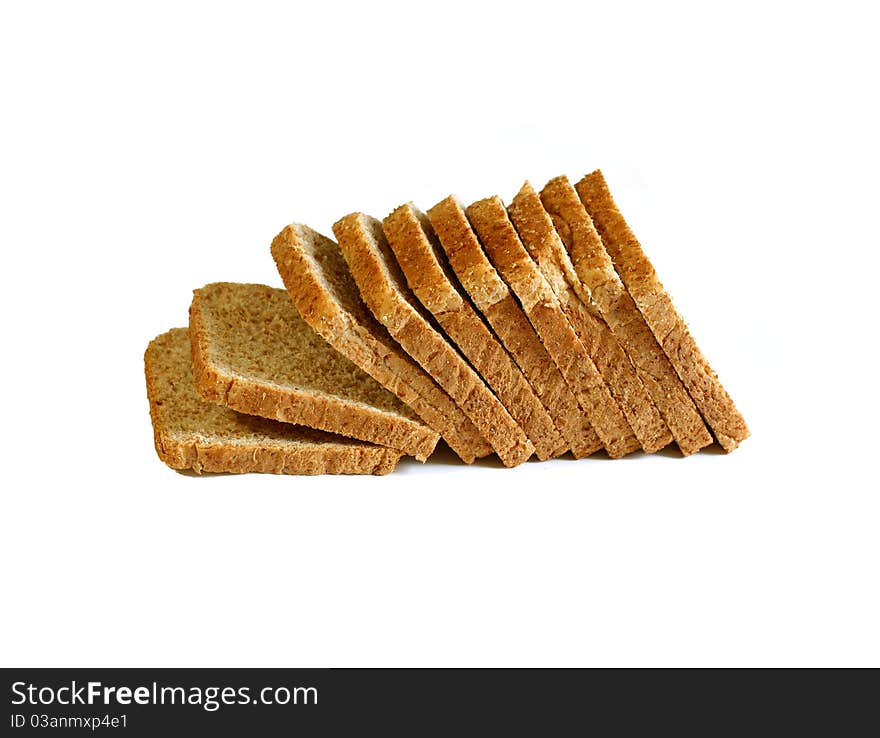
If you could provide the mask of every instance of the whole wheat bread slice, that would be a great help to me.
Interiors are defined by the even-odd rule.
[[[555,252],[559,261],[566,260],[575,273],[568,275],[585,293],[600,312],[606,323],[625,349],[643,384],[650,394],[683,454],[689,455],[712,443],[712,438],[693,402],[619,278],[595,228],[576,192],[566,177],[559,177],[550,181],[541,193],[541,199],[555,226],[555,232],[546,239],[546,245]]]
[[[511,291],[488,259],[472,228],[468,228],[467,235],[457,239],[441,239],[441,245],[453,270],[464,288],[518,364],[547,410],[575,458],[584,458],[603,446],[583,410]],[[463,218],[467,215],[454,203]]]
[[[161,460],[174,469],[190,469],[196,472],[262,472],[309,475],[322,474],[385,474],[393,471],[402,455],[400,451],[333,435],[316,430],[242,414],[201,398],[196,390],[190,360],[191,342],[186,328],[177,328],[159,336],[150,343],[144,357],[147,389],[156,450]]]
[[[303,319],[332,346],[408,405],[432,428],[439,433],[454,452],[467,464],[492,452],[492,448],[458,406],[419,365],[415,363],[374,318],[362,300],[338,245],[330,239],[303,225],[293,224],[284,229],[273,241],[271,251],[279,272],[297,310]]]
[[[576,190],[595,226],[621,280],[722,448],[729,452],[750,435],[744,419],[695,342],[685,322],[674,306],[644,251],[623,217],[612,197],[602,173],[597,170],[583,178],[576,186]]]
[[[565,282],[549,279],[572,326],[587,348],[645,451],[651,454],[672,442],[672,436],[650,394],[640,379],[637,371],[619,340],[604,320],[599,307],[586,287],[581,283],[580,295]],[[564,177],[550,181],[538,198],[527,181],[518,194],[520,217],[531,218],[529,231],[541,236],[541,244],[546,248],[546,241],[556,242],[556,251],[565,250],[559,238],[569,224],[557,214],[562,209],[565,213],[565,184],[571,189],[571,195],[578,204],[577,196]],[[526,248],[547,277],[547,273],[536,256],[539,247],[536,239],[529,239]]]
[[[310,427],[394,448],[424,461],[433,451],[440,435],[424,424],[403,402],[332,347],[299,316],[287,291],[262,285],[217,283],[195,290],[189,316],[196,387],[202,397],[227,406],[237,411]]]
[[[408,287],[385,238],[381,222],[361,213],[353,213],[338,221],[332,228],[363,298],[375,316],[408,353],[423,366],[460,406],[491,445],[506,466],[514,466],[527,460],[535,450],[524,432],[479,376],[446,339],[431,323],[428,316]]]
[[[638,449],[639,443],[587,350],[570,325],[554,293],[523,245],[500,199],[493,197],[473,203],[467,210],[467,214],[479,237],[490,260],[518,298],[522,307],[560,371],[588,416],[610,457],[618,458]],[[523,237],[527,239],[531,235],[524,232]],[[511,219],[515,211],[511,210]]]
[[[446,336],[454,342],[524,431],[531,442],[539,459],[543,460],[566,453],[567,447],[549,415],[519,368],[461,290],[438,242],[438,237],[446,242],[453,243],[462,237],[462,225],[470,233],[470,228],[461,208],[453,201],[461,216],[460,221],[447,211],[445,201],[431,210],[431,222],[411,204],[400,206],[383,221],[384,233],[410,288],[423,305],[434,317]]]

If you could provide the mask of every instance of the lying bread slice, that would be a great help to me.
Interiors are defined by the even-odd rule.
[[[295,224],[286,227],[272,242],[272,253],[280,274],[296,308],[303,319],[332,346],[408,405],[432,428],[439,433],[454,452],[466,463],[492,453],[492,449],[463,412],[420,366],[413,361],[374,318],[362,301],[338,245],[330,239],[303,225]]]
[[[454,199],[448,203],[452,210],[449,220],[459,233],[457,237],[443,237],[440,220],[436,223],[441,245],[452,269],[476,306],[480,310],[517,363],[550,415],[565,442],[575,458],[583,458],[603,447],[589,420],[509,288],[487,258],[479,241],[466,219],[466,215]]]
[[[298,314],[286,290],[251,284],[215,283],[195,291],[190,310],[190,331],[195,384],[202,397],[241,412],[305,426],[396,448],[423,461],[433,452],[440,435],[421,422],[410,408],[328,344]]]
[[[530,228],[539,238],[529,239],[527,249],[553,287],[572,326],[587,348],[645,451],[651,454],[672,442],[672,435],[619,340],[603,319],[600,309],[584,285],[580,283],[580,295],[565,280],[551,279],[536,255],[539,248],[547,249],[547,242],[555,243],[555,251],[566,252],[559,235],[568,236],[568,223],[559,213],[567,213],[564,186],[557,180],[552,180],[542,192],[539,198],[527,181],[518,194],[522,216],[531,218]],[[571,188],[571,194],[579,205],[576,194]]]
[[[527,460],[535,450],[524,432],[479,376],[433,325],[408,287],[387,243],[379,221],[360,213],[354,213],[343,218],[334,225],[333,229],[363,298],[375,316],[410,355],[421,364],[460,406],[491,445],[506,466],[514,466]]]
[[[461,291],[438,242],[438,237],[446,243],[454,243],[461,238],[463,228],[473,237],[462,209],[452,199],[450,204],[445,201],[431,210],[431,222],[411,204],[400,206],[383,221],[384,233],[410,288],[423,305],[434,317],[446,335],[454,342],[524,431],[531,442],[539,459],[543,460],[566,453],[567,447],[547,412],[519,368]],[[460,213],[460,220],[455,217],[455,209]]]
[[[601,172],[597,170],[583,178],[576,186],[576,190],[596,228],[620,278],[722,448],[729,452],[750,435],[745,421],[700,350],[659,279],[651,263],[617,207]]]
[[[522,307],[569,386],[588,415],[597,434],[611,457],[617,458],[639,449],[639,443],[604,381],[588,351],[572,329],[553,291],[524,247],[513,225],[525,226],[518,218],[519,211],[511,205],[510,220],[499,198],[493,197],[472,204],[467,210],[467,214],[477,233],[490,260],[519,300]],[[532,234],[524,228],[520,233],[524,239],[532,238]]]
[[[568,280],[580,286],[599,311],[610,329],[625,349],[644,386],[650,394],[683,454],[688,455],[712,443],[712,438],[697,409],[619,278],[595,228],[576,192],[565,176],[550,181],[539,196],[555,225],[555,231],[545,241],[545,250],[555,253],[557,263],[566,263],[569,272]],[[553,262],[553,257],[546,254],[538,263]],[[558,274],[556,280],[568,283],[565,276]]]
[[[159,336],[150,343],[145,354],[145,372],[156,451],[163,462],[175,469],[191,469],[196,472],[264,472],[307,475],[324,474],[386,474],[393,471],[402,455],[400,451],[310,429],[238,413],[201,398],[196,391],[190,360],[191,342],[186,329],[178,328]]]

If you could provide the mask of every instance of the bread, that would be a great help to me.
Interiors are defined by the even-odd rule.
[[[683,454],[689,455],[712,443],[712,438],[697,409],[619,278],[588,213],[566,177],[557,177],[541,191],[541,200],[552,218],[558,237],[549,239],[560,261],[566,260],[575,273],[569,277],[583,289],[626,351],[644,386],[650,394]]]
[[[672,436],[651,396],[645,387],[618,338],[603,319],[600,309],[587,288],[581,283],[579,296],[564,279],[560,281],[558,272],[551,282],[569,321],[588,350],[645,451],[652,454],[672,442]],[[576,194],[564,177],[551,180],[542,192],[539,200],[528,182],[520,191],[521,210],[532,218],[533,232],[539,237],[524,244],[541,269],[541,261],[536,256],[537,249],[553,248],[558,257],[565,253],[565,247],[560,240],[560,235],[567,246],[571,224],[562,215],[570,215],[567,186],[575,203],[580,207]]]
[[[493,197],[473,203],[467,210],[467,214],[477,233],[489,259],[517,297],[525,313],[541,338],[545,347],[587,414],[597,434],[611,457],[618,458],[639,448],[639,443],[585,347],[569,324],[553,291],[525,249],[500,199]],[[511,205],[510,216],[517,223],[517,211]],[[532,236],[527,232],[522,232],[524,239]]]
[[[651,263],[617,207],[601,172],[597,170],[583,178],[576,186],[576,190],[595,226],[621,280],[722,448],[729,452],[750,435],[745,421],[700,350],[659,279]]]
[[[400,400],[328,344],[298,314],[286,290],[251,284],[217,283],[195,290],[190,310],[190,331],[196,388],[203,398],[226,405],[236,411],[302,425],[394,448],[424,461],[433,451],[440,435],[428,427]]]
[[[423,366],[464,411],[491,445],[506,466],[514,466],[527,460],[535,450],[524,432],[479,376],[431,322],[414,295],[410,291],[387,243],[380,222],[361,213],[353,213],[338,221],[332,228],[363,298],[375,316],[408,353]]]
[[[190,359],[191,342],[186,329],[178,327],[158,337],[149,344],[144,357],[147,388],[156,450],[163,462],[175,469],[191,469],[196,472],[263,472],[310,475],[319,474],[385,474],[393,471],[402,455],[400,451],[328,434],[324,432],[237,413],[227,408],[203,399],[196,392]]]
[[[434,317],[446,336],[454,342],[523,430],[534,446],[536,455],[542,460],[563,454],[568,449],[550,417],[519,368],[462,292],[439,244],[438,237],[446,243],[454,243],[466,236],[465,230],[474,238],[463,212],[454,201],[444,201],[431,210],[431,222],[410,204],[399,207],[383,221],[384,233],[410,288],[423,305]],[[456,209],[461,215],[456,219]]]
[[[303,225],[294,224],[285,228],[273,241],[271,250],[279,272],[300,316],[333,347],[408,405],[432,428],[439,433],[454,452],[467,464],[491,453],[492,449],[465,414],[428,374],[409,357],[374,318],[362,301],[338,245],[330,239]]]
[[[583,458],[603,447],[585,412],[580,406],[516,299],[487,257],[473,229],[469,228],[467,237],[440,242],[449,263],[463,287],[521,369],[550,415],[555,425],[575,458]]]

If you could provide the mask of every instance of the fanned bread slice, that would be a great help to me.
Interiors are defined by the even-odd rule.
[[[597,170],[583,178],[575,187],[596,228],[620,278],[693,399],[697,407],[723,449],[730,452],[749,436],[747,425],[714,371],[699,349],[686,324],[674,306],[644,251],[622,215],[612,197],[602,173]]]
[[[514,296],[486,256],[476,235],[469,226],[466,233],[456,239],[441,239],[440,243],[456,276],[518,364],[550,415],[575,458],[583,458],[603,447],[584,410],[583,410]],[[465,213],[453,202],[461,217],[466,217]]]
[[[384,236],[381,222],[361,213],[353,213],[338,221],[332,228],[363,298],[375,316],[410,355],[421,364],[460,406],[491,445],[506,466],[515,466],[527,460],[535,450],[524,432],[469,364],[432,324],[415,297],[409,290]]]
[[[273,240],[271,250],[279,272],[297,310],[303,319],[332,346],[408,405],[432,428],[439,433],[454,452],[466,463],[492,453],[492,449],[463,412],[420,366],[413,361],[374,318],[362,301],[338,245],[330,239],[303,225],[291,224]]]
[[[527,181],[514,200],[520,222],[528,223],[526,229],[531,236],[522,239],[526,248],[553,289],[567,318],[589,353],[643,448],[648,453],[655,452],[672,442],[672,436],[649,393],[642,383],[635,368],[617,338],[606,323],[588,291],[581,286],[580,294],[576,293],[565,279],[547,268],[547,260],[538,259],[538,253],[547,249],[547,242],[556,241],[557,251],[564,250],[554,225],[565,228],[566,223],[550,217],[553,213],[547,206],[548,202],[555,203],[560,194],[549,184],[540,199]],[[545,193],[548,200],[542,204]]]
[[[384,233],[410,288],[422,304],[434,317],[446,335],[454,342],[524,431],[531,442],[539,459],[543,460],[566,453],[567,447],[547,412],[519,368],[461,291],[437,239],[453,243],[461,237],[461,225],[447,209],[445,201],[431,210],[431,222],[411,204],[403,205],[386,217],[383,223]],[[471,231],[463,212],[455,201],[465,229]]]
[[[568,280],[582,288],[626,351],[640,378],[684,455],[689,455],[712,443],[712,438],[697,409],[617,274],[590,217],[568,179],[563,176],[551,180],[541,192],[541,199],[555,226],[555,231],[545,239],[543,256],[532,254],[540,264],[553,263],[553,253],[558,263],[564,263],[569,271]],[[557,282],[565,282],[566,276],[557,273]]]
[[[589,417],[596,432],[611,458],[618,458],[638,449],[639,443],[604,381],[589,353],[570,325],[553,291],[524,247],[500,199],[496,197],[476,202],[467,209],[467,214],[477,233],[490,260],[517,297],[522,307],[560,371]],[[516,224],[515,210],[511,209],[510,216]],[[523,230],[522,238],[531,238],[531,234]]]
[[[190,360],[191,342],[186,328],[177,328],[159,336],[150,343],[145,354],[145,375],[156,449],[161,460],[174,469],[191,469],[196,472],[263,472],[307,475],[326,474],[385,474],[393,471],[402,455],[400,451],[338,436],[307,428],[242,414],[201,398],[196,391]]]
[[[287,291],[256,284],[215,283],[194,291],[190,312],[193,369],[197,389],[202,397],[244,413],[297,424],[395,448],[424,461],[433,452],[440,435],[424,424],[403,402],[332,347],[299,316]]]

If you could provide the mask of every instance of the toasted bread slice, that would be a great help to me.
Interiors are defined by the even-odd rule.
[[[332,347],[299,316],[286,290],[251,284],[217,283],[195,290],[190,310],[190,331],[196,387],[202,397],[223,404],[236,411],[310,427],[394,448],[424,461],[433,451],[440,435],[422,422],[403,402]]]
[[[150,343],[145,354],[145,372],[156,451],[163,462],[175,469],[190,469],[196,472],[263,472],[307,475],[326,474],[385,474],[393,471],[402,455],[400,451],[334,435],[316,430],[242,414],[201,398],[196,390],[190,360],[191,342],[186,329],[178,328],[159,336]]]
[[[589,353],[570,325],[553,291],[519,239],[531,238],[532,234],[524,230],[518,235],[514,225],[525,225],[517,220],[518,210],[511,204],[510,219],[499,198],[493,197],[473,203],[466,211],[490,260],[518,298],[522,307],[560,371],[588,416],[610,457],[618,458],[638,449],[639,443],[621,410],[615,401]]]
[[[594,225],[621,281],[629,293],[721,447],[729,452],[750,435],[744,419],[698,347],[688,328],[659,279],[653,266],[614,201],[602,173],[598,169],[577,183],[576,190]]]
[[[374,318],[362,300],[338,245],[330,239],[303,225],[294,224],[287,227],[272,241],[272,254],[285,285],[300,316],[333,347],[407,404],[432,428],[439,433],[454,452],[467,464],[491,453],[492,449],[465,414],[419,365],[415,363]]]
[[[688,455],[712,443],[712,438],[693,402],[619,278],[595,228],[575,190],[564,176],[550,181],[541,193],[541,200],[553,221],[556,233],[545,242],[557,255],[558,261],[566,260],[570,268],[568,278],[576,284],[599,311],[610,329],[626,351],[643,385],[649,393],[683,454]],[[539,263],[548,263],[549,259],[538,259]]]
[[[469,227],[466,234],[463,230],[459,238],[441,239],[441,245],[453,270],[464,288],[518,364],[547,410],[575,458],[584,458],[603,446],[583,410],[514,296],[487,257],[473,229]],[[454,203],[463,218],[467,215]]]
[[[453,243],[462,237],[462,227],[470,233],[470,228],[462,210],[454,201],[448,206],[446,200],[431,210],[431,222],[411,204],[400,206],[383,221],[384,233],[410,288],[423,305],[434,317],[446,336],[454,342],[524,431],[535,448],[536,455],[542,460],[563,454],[567,449],[551,418],[519,368],[461,290],[441,248],[438,239]],[[456,207],[461,219],[455,217]]]
[[[338,221],[333,229],[363,298],[375,316],[410,355],[421,364],[459,405],[491,445],[506,466],[515,466],[527,460],[535,450],[521,428],[474,370],[431,322],[428,315],[409,289],[384,235],[381,222],[361,213],[353,213]]]

